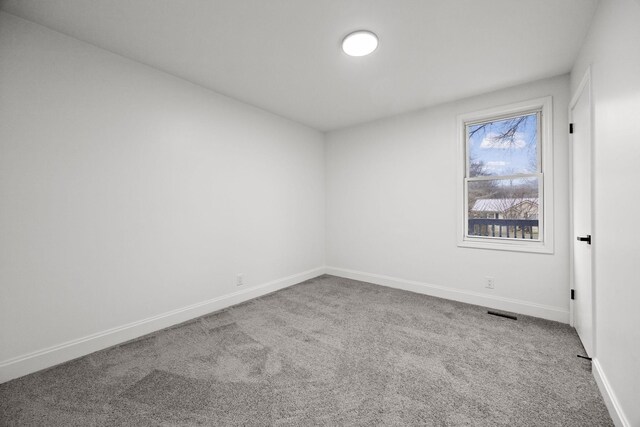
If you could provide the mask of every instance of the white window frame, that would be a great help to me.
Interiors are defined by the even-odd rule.
[[[553,253],[554,249],[553,198],[553,121],[552,96],[530,100],[493,108],[462,114],[457,117],[457,139],[458,143],[457,156],[457,201],[458,222],[457,231],[457,241],[458,247],[541,253]],[[468,199],[467,194],[467,144],[466,125],[471,123],[498,120],[521,114],[530,113],[540,109],[539,130],[538,134],[539,144],[538,154],[541,167],[539,175],[539,196],[541,200],[540,207],[541,232],[538,240],[522,239],[510,239],[494,237],[474,236],[467,236]]]

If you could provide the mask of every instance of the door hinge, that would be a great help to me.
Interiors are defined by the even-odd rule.
[[[575,300],[575,291],[576,290],[572,289],[570,291],[570,298],[571,300]]]
[[[574,125],[575,124],[571,123],[569,125],[569,133],[572,134],[574,133]]]

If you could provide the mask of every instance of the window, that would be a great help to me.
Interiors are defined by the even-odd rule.
[[[536,252],[553,252],[552,235],[552,190],[551,97],[459,116],[459,151],[461,159],[459,172],[460,192],[459,215],[461,219],[458,246]]]

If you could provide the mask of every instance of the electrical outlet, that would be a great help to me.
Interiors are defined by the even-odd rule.
[[[238,273],[236,277],[236,286],[242,286],[244,283],[244,278],[242,273]]]
[[[489,289],[494,289],[494,278],[492,277],[486,277],[486,283],[485,287]]]

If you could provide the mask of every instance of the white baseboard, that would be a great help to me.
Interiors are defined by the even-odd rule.
[[[531,303],[519,300],[491,296],[463,290],[450,288],[414,281],[334,267],[317,268],[225,295],[101,332],[0,362],[0,383],[8,381],[142,336],[240,303],[293,285],[326,274],[357,280],[452,300],[568,323],[569,319],[569,312],[561,308]],[[594,377],[615,425],[619,427],[631,427],[627,420],[607,379],[597,358],[592,361]]]
[[[324,274],[324,266],[225,295],[177,309],[148,318],[53,346],[0,362],[0,383],[26,375],[127,341],[225,308],[293,285]]]
[[[565,323],[570,323],[569,311],[563,308],[538,304],[525,301],[488,295],[470,291],[434,285],[421,282],[362,272],[347,269],[332,267],[326,267],[326,274],[357,280],[428,295],[486,307],[495,309],[527,315]]]
[[[624,414],[617,399],[597,358],[592,359],[592,372],[601,394],[603,397],[605,404],[614,423],[618,427],[631,427],[631,425]]]

